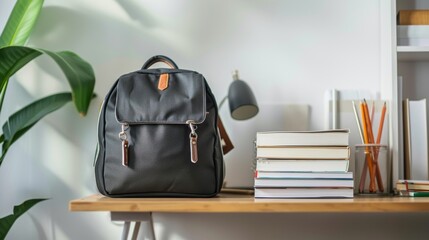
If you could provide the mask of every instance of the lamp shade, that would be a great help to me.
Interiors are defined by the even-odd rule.
[[[259,110],[256,99],[252,91],[246,82],[241,80],[237,79],[230,84],[228,94],[228,99],[231,115],[233,119],[240,120],[245,120],[249,119],[253,117],[257,114]]]

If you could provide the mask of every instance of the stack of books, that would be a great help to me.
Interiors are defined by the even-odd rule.
[[[429,181],[427,180],[398,180],[396,184],[396,189],[401,196],[412,196],[410,197],[418,196],[422,196],[429,197]]]
[[[397,40],[398,46],[429,46],[429,10],[401,10],[398,13]]]
[[[348,145],[349,134],[349,130],[343,129],[339,130],[315,131],[303,131],[293,132],[289,131],[271,132],[258,132],[256,136],[256,149],[255,196],[257,198],[326,198],[353,197],[353,174],[348,171],[349,165],[350,149]]]

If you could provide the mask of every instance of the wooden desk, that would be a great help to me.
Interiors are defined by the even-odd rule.
[[[250,195],[235,195],[221,194],[217,197],[213,198],[109,198],[98,194],[87,197],[71,201],[69,207],[70,211],[98,211],[121,212],[167,212],[171,213],[175,212],[192,213],[260,213],[315,212],[386,212],[429,212],[429,198],[386,197],[358,197],[351,199],[256,199]]]
[[[213,198],[110,198],[99,195],[95,195],[71,201],[69,207],[70,211],[108,211],[112,213],[112,220],[119,220],[125,222],[122,240],[127,238],[131,220],[136,222],[133,235],[133,239],[137,238],[137,233],[140,226],[140,221],[146,221],[150,224],[152,224],[151,212],[184,213],[290,213],[294,212],[321,213],[334,213],[345,212],[366,213],[389,212],[429,212],[429,198],[386,197],[356,197],[352,199],[254,199],[253,195],[243,195],[221,194],[217,197]],[[153,227],[152,225],[152,235],[154,239]]]

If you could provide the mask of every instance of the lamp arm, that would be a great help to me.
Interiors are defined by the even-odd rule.
[[[218,108],[218,109],[222,109],[221,108],[227,99],[229,97],[226,95],[220,102]]]

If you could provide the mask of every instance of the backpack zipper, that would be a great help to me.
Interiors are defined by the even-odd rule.
[[[188,124],[191,131],[189,135],[190,143],[190,147],[191,159],[190,159],[192,163],[196,163],[198,160],[198,153],[197,142],[198,136],[195,130],[196,130],[197,126],[195,125],[195,121],[191,120],[186,121],[186,123],[187,124]]]
[[[129,127],[128,123],[123,123],[121,126],[121,131],[118,136],[122,143],[122,165],[124,166],[128,166],[129,162],[128,154],[128,150],[129,144],[127,138],[126,129],[127,131]]]

